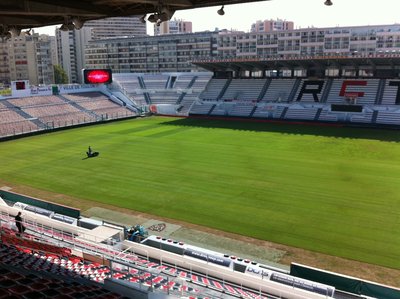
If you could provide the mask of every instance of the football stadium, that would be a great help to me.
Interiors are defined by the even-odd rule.
[[[219,33],[217,39],[219,57],[192,57],[191,63],[203,71],[181,72],[122,72],[117,66],[126,56],[113,56],[107,67],[84,69],[84,84],[57,84],[34,86],[27,79],[15,80],[0,94],[0,298],[242,298],[246,299],[267,298],[400,298],[400,183],[400,24],[338,28],[307,28],[278,33]],[[324,52],[291,53],[292,39],[303,45],[324,42]],[[228,55],[234,42],[239,50],[252,40],[257,44],[257,55]],[[112,53],[124,53],[125,41],[119,38],[109,40]],[[329,45],[336,37],[349,51],[328,51]],[[283,48],[274,52],[271,45]]]

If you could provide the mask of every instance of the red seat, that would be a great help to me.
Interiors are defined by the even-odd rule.
[[[75,298],[67,294],[62,294],[52,297],[54,299],[73,299]]]
[[[7,298],[9,298],[11,295],[12,294],[5,289],[1,288],[0,289],[0,299]]]
[[[13,273],[6,274],[6,276],[8,279],[16,281],[24,277],[20,274],[15,272]]]
[[[47,287],[44,283],[38,282],[36,282],[32,284],[31,283],[30,288],[35,291],[40,291],[46,289]]]
[[[32,290],[29,287],[21,285],[17,285],[8,289],[12,294],[21,295],[26,293]]]
[[[73,288],[65,286],[66,287],[62,287],[57,290],[62,294],[68,295],[73,294],[76,290]]]

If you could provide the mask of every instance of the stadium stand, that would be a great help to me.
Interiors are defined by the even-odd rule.
[[[50,270],[49,273],[34,271],[19,267],[15,264],[9,265],[5,263],[0,263],[0,298],[83,298],[104,298],[115,299],[124,297],[118,294],[114,293],[94,284],[90,284],[81,280],[75,279],[68,280],[63,278],[55,277]],[[9,254],[16,260],[19,252],[22,252],[15,248],[9,248],[4,245],[0,247],[0,257],[3,261],[3,256]],[[39,260],[44,262],[44,259]]]
[[[400,125],[396,103],[398,84],[396,80],[382,79],[346,79],[342,78],[314,79],[268,78],[266,79],[253,79],[257,84],[256,90],[252,95],[248,89],[248,82],[253,82],[248,79],[211,79],[205,90],[201,94],[199,100],[195,102],[188,115],[206,115],[262,118],[267,119],[297,120],[308,121],[334,122],[375,125]],[[340,110],[335,110],[332,105],[338,105]]]
[[[295,79],[273,79],[270,84],[266,92],[261,100],[261,101],[268,102],[285,102],[289,101],[289,98],[290,92],[293,88],[294,85],[296,81]]]
[[[311,80],[301,79],[299,87],[294,98],[295,101],[308,102],[313,102],[311,103],[319,102],[323,102],[323,100],[321,96],[324,92],[328,84],[323,80]],[[308,90],[316,91],[316,93],[305,93],[301,91]]]
[[[136,243],[126,240],[116,241],[112,243],[95,241],[81,228],[64,223],[56,225],[54,221],[42,215],[34,214],[25,209],[24,225],[28,228],[22,236],[18,235],[12,227],[13,218],[9,213],[15,209],[6,207],[4,200],[1,206],[0,223],[1,242],[0,249],[0,298],[8,298],[14,296],[22,298],[137,298],[139,292],[163,294],[172,297],[199,299],[214,298],[243,298],[247,299],[302,298],[366,298],[361,295],[342,292],[327,285],[297,278],[282,270],[264,265],[260,268],[257,262],[188,245],[177,241],[156,236],[150,236],[140,243]],[[389,294],[397,294],[397,290],[374,284],[375,289]],[[373,294],[374,290],[368,287],[367,291]],[[334,281],[336,276],[331,272]]]
[[[226,90],[221,99],[223,100],[252,101],[256,101],[258,98],[265,83],[265,80],[259,79],[232,79],[232,80]]]
[[[265,105],[258,105],[255,107],[255,111],[253,111],[252,117],[257,118],[271,118],[272,116],[272,111],[275,109],[274,106],[267,105],[263,104]]]
[[[318,120],[323,121],[334,122],[338,121],[338,119],[336,115],[330,114],[332,113],[328,110],[323,109],[320,114]]]
[[[86,261],[76,256],[66,255],[61,256],[60,253],[66,249],[59,248],[58,253],[55,246],[42,243],[39,249],[35,247],[27,240],[22,238],[17,238],[12,230],[2,227],[2,243],[0,249],[0,264],[19,269],[23,272],[38,273],[56,276],[63,281],[71,281],[78,282],[85,286],[89,285],[87,282],[104,284],[105,279],[110,278],[127,282],[140,284],[157,289],[161,289],[165,291],[175,291],[178,293],[198,293],[198,290],[188,284],[182,284],[182,280],[187,280],[198,286],[206,286],[219,292],[226,292],[235,295],[242,294],[242,298],[253,298],[257,296],[254,290],[239,287],[234,284],[230,284],[221,280],[204,276],[200,274],[196,274],[191,271],[171,266],[166,266],[132,255],[125,254],[123,257],[126,261],[121,263],[115,262],[110,266],[108,266],[95,262]],[[24,238],[35,238],[34,235],[26,234]],[[125,263],[129,260],[137,266]],[[174,281],[175,276],[180,279]],[[94,288],[88,287],[90,292]],[[100,293],[107,293],[103,289]],[[154,269],[155,271],[145,270],[146,269]],[[115,296],[110,298],[119,298]],[[98,291],[95,295],[99,295]],[[102,290],[100,287],[96,288]],[[58,293],[53,292],[54,295]]]
[[[28,133],[55,128],[106,120],[136,116],[136,112],[131,109],[113,101],[109,98],[100,92],[92,92],[57,95],[49,95],[13,98],[0,100],[0,137],[10,136]]]
[[[200,103],[195,103],[192,107],[190,111],[190,114],[193,115],[208,115],[215,104],[213,103],[202,102]]]
[[[74,105],[80,106],[83,111],[88,111],[93,114],[102,119],[127,117],[135,115],[133,112],[117,104],[112,101],[107,97],[101,93],[97,92],[93,92],[91,93],[82,93],[68,94],[64,95],[64,97],[76,104]]]
[[[114,74],[114,88],[122,92],[126,95],[139,107],[154,104],[175,106],[176,115],[187,115],[189,110],[197,99],[199,95],[204,89],[213,74],[205,71],[205,73],[185,73],[157,74],[153,75],[149,74]]]
[[[228,82],[228,79],[211,79],[208,83],[204,91],[200,94],[199,98],[205,100],[219,100],[219,99],[224,88]]]
[[[278,298],[339,298],[366,298],[361,294],[349,292],[349,288],[342,290],[340,274],[333,273],[323,282],[294,276],[288,271],[235,256],[206,249],[163,237],[151,235],[135,242],[127,239],[127,229],[120,225],[82,217],[79,210],[19,194],[2,190],[0,201],[0,272],[6,275],[0,277],[0,298],[11,296],[27,298],[78,298],[77,292],[85,292],[85,296],[80,298],[119,298],[123,297],[136,298],[141,294],[157,293],[164,296],[196,299],[217,298],[273,299]],[[372,297],[376,292],[390,294],[389,298],[396,298],[400,291],[386,286],[346,277],[366,286],[365,291]],[[26,229],[22,234],[16,230],[14,215],[23,210],[23,223]],[[50,278],[53,283],[60,281],[53,291],[43,285],[51,284],[45,280]],[[14,282],[10,281],[9,272],[19,272]],[[66,287],[66,293],[61,292]],[[27,287],[21,288],[24,283]],[[59,214],[63,212],[69,215]],[[66,295],[71,297],[60,297]]]
[[[289,119],[306,120],[314,120],[317,112],[318,110],[318,108],[312,108],[314,107],[308,108],[302,107],[297,108],[296,106],[290,106],[285,115],[285,119]]]
[[[34,131],[39,129],[38,126],[31,121],[23,117],[12,109],[6,107],[2,108],[0,106],[0,136],[14,135],[21,134],[28,132]]]
[[[225,294],[226,298],[279,298],[274,293],[284,294],[307,293],[310,298],[321,298],[318,292],[329,292],[329,297],[333,296],[332,288],[322,290],[323,285],[313,284],[317,293],[299,289],[293,291],[293,285],[285,291],[285,284],[281,284],[281,290],[277,291],[278,285],[273,280],[279,276],[278,282],[288,276],[281,270],[264,267],[262,277],[271,277],[270,284],[264,279],[254,279],[255,269],[249,277],[243,273],[248,266],[254,267],[257,263],[231,256],[219,254],[173,240],[152,236],[140,243],[116,239],[111,243],[101,237],[99,232],[94,239],[88,229],[56,221],[48,217],[52,212],[47,213],[42,209],[27,209],[27,205],[13,204],[19,208],[24,207],[24,224],[27,229],[21,236],[13,230],[13,217],[8,213],[16,210],[4,202],[0,206],[0,226],[1,232],[0,265],[21,269],[26,273],[33,273],[38,276],[51,275],[63,281],[78,283],[83,286],[77,288],[83,290],[88,287],[93,292],[93,284],[98,288],[96,294],[101,295],[107,290],[115,292],[121,296],[127,294],[123,291],[127,286],[131,292],[136,289],[173,295],[194,298],[215,298]],[[214,262],[207,262],[200,256],[205,254]],[[223,265],[228,270],[221,270],[221,266],[212,266],[213,263]],[[235,278],[234,268],[240,277]],[[183,256],[175,254],[182,250]],[[31,212],[29,210],[41,212],[42,214]],[[161,248],[173,248],[177,249],[167,250]],[[119,230],[114,225],[114,232]],[[98,232],[101,226],[94,229]],[[287,298],[298,298],[294,295]]]
[[[400,81],[396,80],[383,80],[385,81],[384,90],[381,100],[380,104],[383,105],[392,105],[399,104],[399,101],[397,100],[398,88]]]
[[[399,125],[400,123],[400,111],[379,111],[378,114],[376,121],[378,123],[382,124],[395,125]]]
[[[144,84],[147,90],[154,91],[160,89],[166,89],[170,79],[170,76],[166,74],[155,74],[153,75],[145,74],[142,76]]]
[[[250,103],[237,103],[237,104],[233,106],[229,114],[232,116],[249,117],[254,108],[254,104]]]
[[[344,82],[349,83],[346,87],[346,93],[357,93],[361,95],[357,99],[357,104],[368,105],[375,105],[377,91],[378,89],[379,79],[366,79],[358,80],[338,79],[334,79],[333,83],[328,96],[327,103],[339,104],[343,103],[343,100],[345,96],[342,92]]]
[[[209,114],[212,115],[217,116],[221,116],[230,115],[230,112],[234,104],[230,103],[226,102],[228,103],[220,103],[215,106]]]
[[[8,100],[8,102],[17,107],[24,108],[24,107],[35,106],[48,105],[52,105],[62,104],[63,102],[61,99],[56,96],[48,96],[44,97],[40,96],[30,96],[32,97],[20,98],[12,99]]]
[[[399,80],[387,78],[314,78],[310,79],[302,78],[213,78],[211,72],[195,73],[140,74],[114,74],[114,84],[104,93],[99,89],[83,92],[77,87],[64,89],[64,93],[57,95],[37,95],[26,97],[0,99],[0,136],[9,136],[54,128],[118,118],[133,117],[150,109],[154,113],[188,116],[192,115],[286,120],[348,123],[361,125],[380,126],[399,126],[400,122],[398,105],[400,102],[398,94]],[[119,99],[126,96],[124,100]]]
[[[149,104],[146,100],[144,93],[139,81],[140,74],[125,73],[127,74],[113,74],[114,81],[113,86],[114,84],[115,88],[120,90],[132,100],[137,106],[141,106]]]

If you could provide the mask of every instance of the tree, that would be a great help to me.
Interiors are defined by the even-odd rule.
[[[64,69],[59,65],[54,65],[54,83],[57,84],[67,84],[69,80],[68,81],[68,76]]]

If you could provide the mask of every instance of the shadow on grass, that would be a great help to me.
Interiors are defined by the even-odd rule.
[[[381,141],[400,142],[400,129],[366,127],[358,126],[358,127],[342,124],[331,124],[307,122],[296,122],[274,121],[252,119],[200,117],[190,117],[188,118],[181,118],[174,120],[161,123],[162,125],[177,126],[183,126],[207,128],[219,128],[236,130],[262,132],[272,132],[285,134],[308,135],[342,138],[379,140]]]

